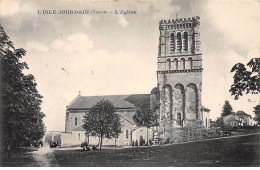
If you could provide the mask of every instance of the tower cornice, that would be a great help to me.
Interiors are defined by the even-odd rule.
[[[182,73],[197,72],[202,72],[203,70],[203,68],[199,68],[197,69],[192,69],[178,70],[165,70],[157,71],[158,74],[167,74],[178,73]]]
[[[158,55],[158,58],[162,58],[173,57],[177,57],[190,56],[202,55],[202,53],[194,54],[183,54],[179,53],[181,54],[176,54],[166,55],[164,56]]]

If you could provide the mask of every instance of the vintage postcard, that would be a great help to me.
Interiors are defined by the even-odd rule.
[[[0,31],[1,91],[0,166],[11,167],[160,167],[259,167],[260,83],[260,0],[254,0],[95,0],[0,0]]]

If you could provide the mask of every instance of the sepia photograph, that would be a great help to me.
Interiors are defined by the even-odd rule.
[[[0,0],[0,167],[259,167],[260,163],[260,47],[260,0],[36,0]]]

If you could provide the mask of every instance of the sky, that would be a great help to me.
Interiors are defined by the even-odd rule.
[[[239,62],[247,64],[251,58],[260,57],[260,40],[259,36],[260,24],[260,0],[194,0],[189,1],[185,0],[137,1],[98,1],[74,0],[0,0],[0,7],[1,24],[5,31],[17,48],[23,48],[28,52],[23,59],[30,67],[25,73],[34,75],[38,85],[37,89],[43,97],[42,110],[46,116],[44,120],[47,130],[54,130],[65,131],[65,121],[66,107],[79,93],[83,96],[129,94],[148,94],[157,83],[156,75],[159,38],[159,20],[176,19],[176,13],[181,18],[196,16],[200,16],[200,34],[203,65],[202,92],[202,104],[210,109],[210,118],[214,120],[219,117],[225,100],[230,101],[234,111],[242,110],[253,116],[253,109],[259,102],[260,95],[245,95],[236,100],[230,95],[229,90],[233,80],[233,75],[230,71],[233,65]],[[82,10],[111,11],[111,14],[38,14],[38,10]],[[114,13],[115,10],[127,10],[136,11],[136,14],[123,15]]]

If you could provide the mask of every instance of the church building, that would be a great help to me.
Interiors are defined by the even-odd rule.
[[[200,21],[200,17],[196,17],[172,20],[164,20],[160,21],[159,26],[160,35],[159,40],[159,48],[157,62],[158,66],[157,73],[157,87],[151,90],[151,94],[123,95],[97,96],[79,96],[75,99],[67,106],[65,132],[61,136],[63,144],[79,144],[85,141],[97,143],[97,138],[93,137],[86,137],[83,125],[84,116],[92,106],[102,99],[111,101],[117,109],[116,114],[119,114],[123,123],[122,132],[118,139],[118,145],[130,145],[134,141],[138,141],[139,145],[143,139],[146,139],[146,133],[145,128],[137,127],[133,120],[133,116],[137,109],[141,107],[142,103],[150,101],[151,106],[158,116],[159,126],[149,129],[149,135],[154,141],[162,134],[171,133],[173,128],[192,127],[204,127],[208,128],[210,125],[209,112],[210,110],[203,106],[201,102],[202,82],[202,54],[200,50],[200,35],[199,31]],[[114,141],[108,140],[103,144],[114,145]]]

